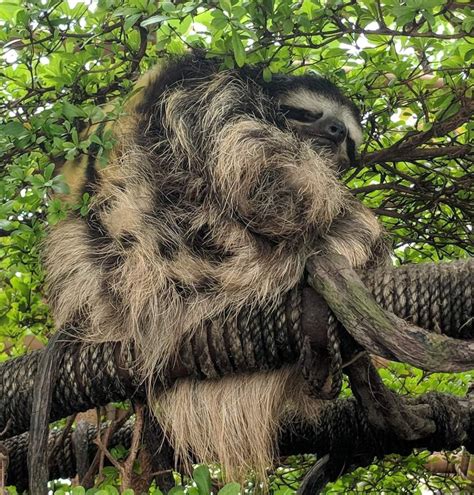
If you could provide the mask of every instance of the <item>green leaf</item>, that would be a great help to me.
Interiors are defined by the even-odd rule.
[[[193,478],[197,486],[200,495],[210,495],[212,483],[211,485],[211,478],[208,466],[203,465],[199,465],[194,469],[193,474]]]
[[[184,489],[184,487],[179,485],[174,487],[170,490],[168,491],[168,495],[186,495],[186,493]]]
[[[24,125],[19,122],[12,121],[1,127],[1,133],[5,135],[10,137],[19,138],[27,136],[29,132],[24,126]]]
[[[472,17],[468,17],[463,20],[462,25],[462,29],[466,32],[471,32],[474,26],[474,16]]]
[[[20,10],[24,10],[22,6],[14,3],[8,2],[0,2],[0,19],[2,19],[6,21],[9,21],[15,18],[17,14]]]
[[[141,12],[140,14],[136,14],[126,17],[124,24],[124,29],[127,30],[131,28],[142,16]]]
[[[174,12],[175,12],[176,8],[176,6],[170,1],[163,1],[159,3],[161,4],[160,5],[163,10],[164,11],[169,13]]]
[[[51,178],[53,174],[55,168],[55,164],[51,163],[45,169],[43,175],[46,181],[49,181]]]
[[[218,495],[240,495],[241,491],[241,487],[239,483],[233,482],[228,484],[227,484],[222,488],[219,490]]]
[[[467,50],[465,54],[464,53],[464,58],[465,62],[469,62],[474,56],[474,47],[473,49]],[[473,20],[473,26],[474,24],[474,17]]]
[[[237,31],[234,28],[232,31],[232,46],[235,60],[238,66],[241,67],[245,64],[246,56],[245,50],[243,44]]]
[[[265,82],[270,82],[272,79],[272,73],[269,67],[265,67],[263,71],[263,78]]]
[[[225,11],[230,14],[232,13],[232,4],[230,0],[219,0],[219,4],[221,8]]]
[[[43,176],[38,174],[35,174],[35,175],[28,177],[27,176],[27,181],[30,182],[31,185],[37,188],[43,187],[45,183],[45,180]]]
[[[0,230],[8,231],[14,228],[14,224],[10,221],[5,219],[0,219]]]
[[[85,117],[86,115],[84,111],[81,107],[74,105],[66,101],[64,102],[63,103],[63,107],[62,111],[63,115],[65,115],[68,120],[72,121],[74,118],[79,117]]]
[[[228,26],[229,22],[228,18],[222,15],[222,16],[214,18],[211,23],[212,28],[214,28],[217,30],[222,30]]]
[[[148,18],[142,21],[140,25],[144,27],[155,24],[170,20],[170,17],[162,15],[156,15]]]

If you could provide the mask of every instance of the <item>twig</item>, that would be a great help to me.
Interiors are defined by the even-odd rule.
[[[114,459],[100,435],[98,434],[95,442],[102,453],[120,473],[121,481],[121,490],[123,491],[132,487],[134,476],[133,470],[135,461],[136,461],[141,441],[144,418],[144,405],[140,404],[135,404],[135,423],[132,436],[131,444],[127,458],[122,464],[115,459]],[[102,471],[102,465],[99,470]]]

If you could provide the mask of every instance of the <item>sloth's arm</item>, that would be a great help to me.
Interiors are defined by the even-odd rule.
[[[284,132],[276,127],[254,119],[245,119],[228,124],[222,131],[218,139],[214,170],[214,185],[224,209],[237,216],[258,234],[279,240],[301,235],[312,239],[315,249],[347,256],[353,266],[361,266],[368,260],[373,247],[382,235],[382,229],[373,214],[358,201],[350,195],[346,187],[338,180],[335,168],[329,158],[312,150],[309,145],[288,132]]]
[[[347,196],[344,211],[336,217],[327,233],[323,236],[324,242],[323,251],[328,254],[334,253],[343,256],[348,259],[353,268],[360,268],[385,264],[390,261],[389,246],[384,230],[374,214],[358,200],[351,196]]]

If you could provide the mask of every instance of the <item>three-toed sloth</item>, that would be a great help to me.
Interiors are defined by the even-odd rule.
[[[243,306],[268,304],[299,283],[309,254],[337,253],[346,257],[355,268],[365,266],[381,239],[382,229],[372,213],[353,198],[337,177],[353,163],[362,135],[357,108],[327,79],[311,75],[295,76],[276,75],[267,83],[255,67],[219,71],[219,62],[193,54],[177,60],[171,60],[144,76],[126,108],[126,114],[113,124],[115,143],[105,168],[98,165],[94,154],[66,164],[63,171],[71,187],[71,202],[88,192],[91,198],[89,215],[71,214],[51,231],[46,252],[50,303],[58,329],[80,320],[81,337],[89,341],[119,341],[134,347],[140,369],[148,379],[165,368],[176,355],[178,347],[207,319],[237,314]],[[206,462],[221,461],[229,479],[252,469],[261,475],[271,463],[277,429],[289,414],[304,414],[314,403],[304,395],[304,382],[294,366],[275,371],[225,377],[216,381],[179,380],[171,389],[152,398],[156,413],[178,455]]]

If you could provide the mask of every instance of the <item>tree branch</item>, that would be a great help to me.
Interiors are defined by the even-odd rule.
[[[314,289],[321,294],[338,319],[359,344],[369,351],[380,356],[401,361],[428,371],[448,372],[472,370],[474,361],[474,341],[467,341],[460,345],[459,341],[439,334],[431,333],[407,322],[380,307],[344,257],[313,256],[307,261],[308,279]]]
[[[473,153],[473,146],[468,144],[464,145],[442,146],[422,148],[404,146],[400,149],[397,144],[390,147],[374,152],[363,155],[361,159],[362,164],[366,166],[377,163],[396,162],[423,160],[429,160],[442,157],[449,158],[459,158]]]

